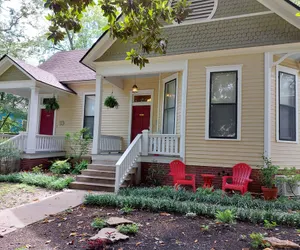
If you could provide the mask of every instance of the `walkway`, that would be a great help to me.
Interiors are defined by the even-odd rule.
[[[4,235],[14,231],[19,228],[22,228],[28,225],[32,224],[36,222],[44,219],[50,215],[58,213],[70,208],[75,207],[83,203],[85,194],[87,194],[87,191],[73,190],[67,190],[37,202],[28,204],[9,209],[4,210],[0,212],[0,237]]]

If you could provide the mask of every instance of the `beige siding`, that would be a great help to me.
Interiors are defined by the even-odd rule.
[[[10,81],[25,80],[29,80],[31,79],[15,66],[13,65],[7,69],[0,77],[0,81]]]
[[[187,114],[186,137],[186,160],[188,165],[215,166],[230,167],[239,162],[245,162],[254,167],[261,163],[261,158],[264,148],[264,58],[263,54],[254,54],[252,55],[234,56],[209,59],[190,60],[189,64],[187,104],[186,116]],[[237,65],[242,63],[242,106],[241,141],[211,140],[205,140],[205,124],[206,102],[206,66]]]
[[[276,91],[277,86],[276,77],[276,69],[277,68],[273,67],[272,72],[272,95],[271,118],[272,129],[271,136],[271,156],[273,163],[278,165],[282,167],[295,167],[300,169],[300,145],[295,143],[277,142],[276,137],[277,126],[276,123],[276,98],[277,100]],[[292,60],[286,60],[279,65],[299,70],[298,66],[296,62]],[[298,93],[300,93],[300,83],[298,82]],[[298,100],[298,113],[300,110],[300,103]],[[298,125],[298,134],[300,134],[299,127]],[[298,74],[298,81],[300,77]],[[299,114],[298,120],[300,116]],[[299,120],[298,123],[299,125]]]

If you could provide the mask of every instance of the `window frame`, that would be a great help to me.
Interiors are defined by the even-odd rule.
[[[288,143],[297,144],[299,143],[298,134],[298,75],[299,71],[296,69],[283,66],[279,65],[277,65],[276,70],[276,141],[282,143]],[[296,111],[295,118],[295,122],[296,136],[295,141],[289,140],[280,139],[280,83],[279,74],[280,72],[295,76],[295,113]]]
[[[90,92],[88,93],[84,93],[83,96],[83,100],[82,115],[82,126],[81,126],[83,130],[85,123],[84,125],[85,121],[85,116],[86,118],[85,113],[86,97],[87,96],[96,96],[96,93],[94,92]],[[94,116],[92,117],[95,117],[95,113]],[[87,116],[90,117],[92,116]],[[92,133],[94,132],[93,130]],[[93,139],[93,134],[92,137]]]
[[[206,67],[206,113],[205,140],[229,141],[240,141],[241,139],[241,128],[242,114],[241,110],[242,96],[242,69],[243,65],[226,65],[222,66],[216,66]],[[237,114],[236,123],[236,134],[235,138],[210,137],[210,130],[211,124],[210,126],[211,106],[211,84],[212,86],[211,77],[212,73],[221,73],[224,72],[237,72],[237,83],[236,99],[237,97],[236,104],[236,110]]]
[[[165,107],[165,98],[166,84],[174,80],[176,81],[175,92],[175,104],[174,129],[174,133],[172,134],[177,134],[177,114],[178,96],[178,85],[179,74],[177,73],[175,73],[163,79],[163,97],[162,108],[161,125],[161,134],[164,134],[164,125]]]

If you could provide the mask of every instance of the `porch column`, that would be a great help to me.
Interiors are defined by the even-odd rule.
[[[102,76],[97,74],[96,77],[96,86],[95,101],[95,105],[94,124],[93,141],[92,154],[96,155],[100,153],[100,147],[101,131],[101,127],[102,121],[101,123],[102,115],[102,105],[103,85],[103,78]]]
[[[28,117],[29,119],[27,135],[27,146],[26,153],[31,153],[31,154],[36,152],[36,138],[38,125],[37,127],[38,121],[39,103],[39,88],[35,87],[32,87],[31,90],[30,102],[29,111],[29,115]]]
[[[184,163],[185,161],[185,147],[186,139],[185,141],[186,135],[186,108],[187,92],[188,72],[188,59],[185,63],[184,68],[182,72],[182,96],[181,105],[182,103],[181,110],[181,126],[180,137],[181,135],[180,142],[180,156],[182,159]]]

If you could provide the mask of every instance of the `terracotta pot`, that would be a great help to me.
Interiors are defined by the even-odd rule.
[[[277,199],[278,192],[278,188],[277,187],[269,188],[265,187],[261,187],[264,197],[265,200],[273,200]]]

